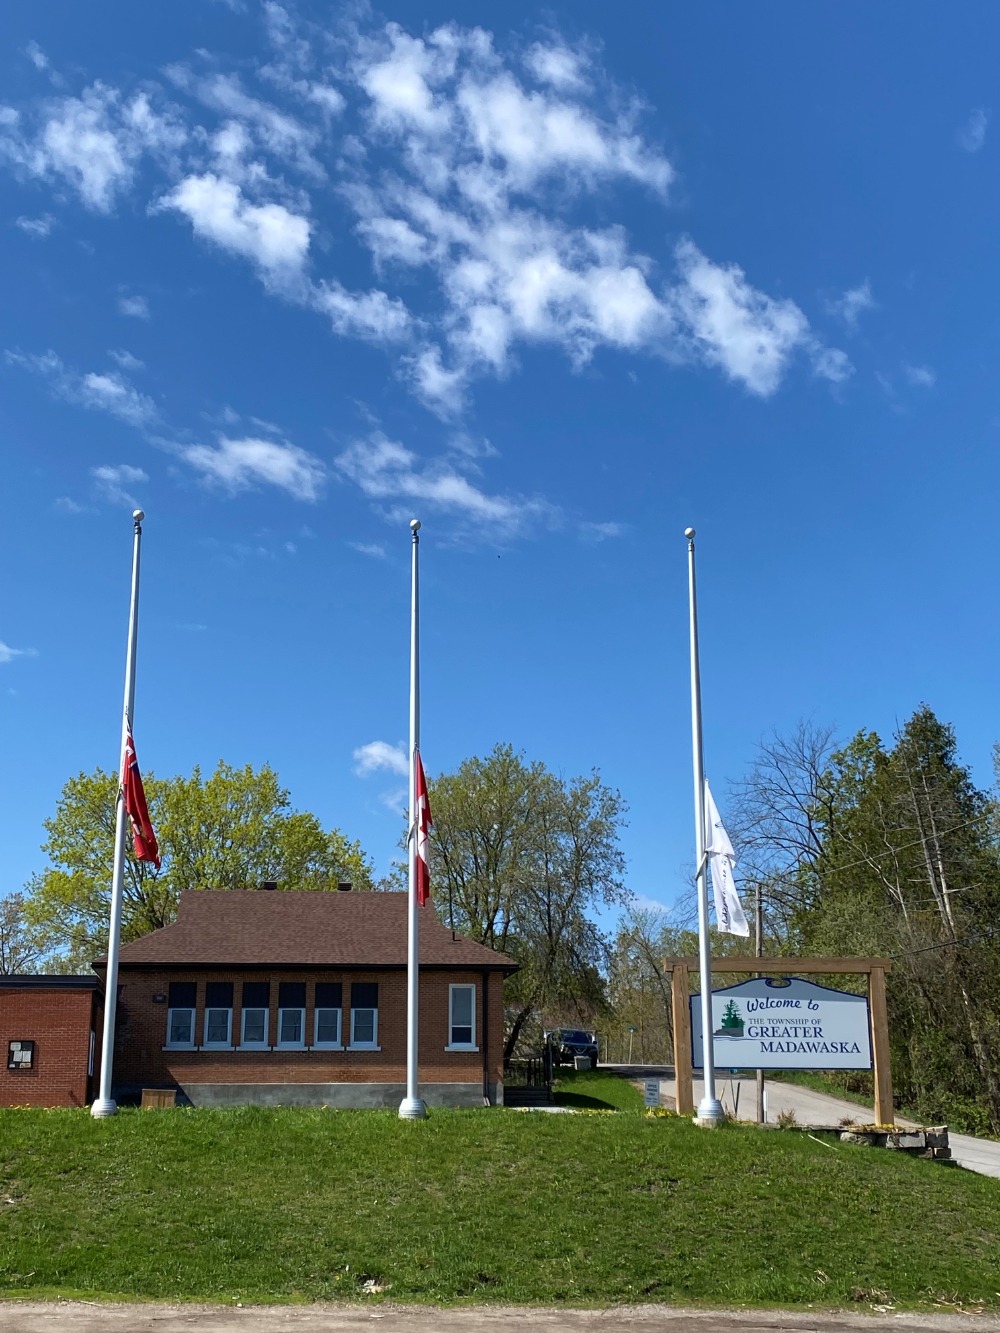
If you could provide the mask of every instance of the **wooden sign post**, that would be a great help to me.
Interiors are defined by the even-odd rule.
[[[874,1112],[875,1122],[880,1125],[894,1125],[894,1120],[885,978],[893,966],[890,959],[824,958],[786,958],[729,957],[712,959],[712,973],[734,973],[782,975],[813,974],[854,974],[867,976],[875,1102]],[[679,1114],[690,1115],[694,1113],[693,1081],[688,974],[700,966],[698,957],[678,957],[664,960],[664,967],[672,973],[672,1017],[675,1073],[676,1109]]]

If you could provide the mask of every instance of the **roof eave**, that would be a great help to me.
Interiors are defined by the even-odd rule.
[[[310,962],[276,961],[176,960],[129,960],[122,958],[119,963],[119,970],[194,970],[198,971],[217,970],[256,971],[260,970],[337,971],[406,971],[407,963],[342,962],[332,961]],[[510,975],[520,970],[520,965],[512,962],[481,962],[466,961],[449,963],[420,963],[420,971],[478,971],[501,972]],[[107,959],[99,959],[93,966],[105,968]]]

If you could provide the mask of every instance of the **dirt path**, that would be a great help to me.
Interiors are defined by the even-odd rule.
[[[380,1333],[689,1333],[860,1333],[877,1333],[891,1329],[904,1333],[1000,1333],[1000,1318],[969,1315],[935,1315],[785,1312],[720,1312],[651,1306],[592,1311],[491,1308],[440,1309],[428,1307],[220,1307],[177,1305],[111,1305],[85,1302],[23,1303],[0,1302],[0,1331],[8,1333],[348,1333],[376,1327]]]

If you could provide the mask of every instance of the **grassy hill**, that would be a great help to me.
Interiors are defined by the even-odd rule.
[[[98,1123],[81,1111],[0,1110],[0,1294],[267,1302],[380,1298],[409,1301],[603,1304],[624,1301],[840,1305],[851,1301],[925,1306],[941,1299],[998,1307],[997,1256],[1000,1252],[1000,1183],[889,1152],[820,1144],[804,1136],[729,1126],[709,1133],[680,1120],[646,1118],[639,1110],[557,1116],[500,1110],[437,1112],[425,1123],[402,1122],[389,1113],[242,1108],[222,1111],[131,1111]],[[597,1081],[573,1094],[601,1102]]]

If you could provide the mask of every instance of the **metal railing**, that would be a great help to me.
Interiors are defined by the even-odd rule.
[[[550,1053],[546,1051],[542,1054],[513,1058],[505,1064],[504,1075],[505,1088],[522,1088],[551,1090],[552,1080],[552,1067]]]

